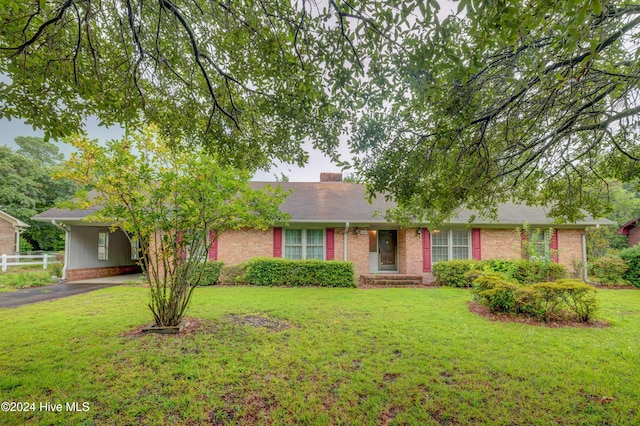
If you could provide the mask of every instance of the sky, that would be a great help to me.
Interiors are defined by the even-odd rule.
[[[293,182],[319,182],[320,172],[340,172],[340,168],[331,163],[330,159],[323,155],[320,151],[314,150],[310,143],[303,146],[309,153],[309,163],[303,168],[292,165],[279,164],[270,171],[258,171],[252,180],[259,181],[276,181],[276,175],[279,179],[283,173]],[[18,136],[43,136],[43,131],[35,130],[20,120],[12,120],[0,119],[0,145],[5,145],[15,149],[17,146],[13,140]],[[119,127],[106,128],[99,125],[97,119],[92,119],[87,122],[86,129],[90,138],[105,141],[120,138],[125,132]],[[57,143],[61,151],[68,157],[71,152],[71,146],[58,141]],[[342,160],[347,160],[348,150],[344,142],[341,151],[345,156]]]

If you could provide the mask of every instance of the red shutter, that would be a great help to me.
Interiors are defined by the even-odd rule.
[[[481,230],[478,228],[473,228],[472,231],[472,258],[476,260],[481,260]]]
[[[280,227],[274,227],[274,232],[273,253],[273,257],[280,258],[282,257],[282,228]]]
[[[558,241],[558,230],[553,228],[552,233],[550,240],[549,247],[551,251],[551,257],[553,261],[553,262],[558,263],[559,261],[558,250],[559,246]]]
[[[335,255],[335,253],[334,228],[327,228],[325,232],[326,240],[326,260],[333,260]]]
[[[213,240],[213,242],[211,243],[208,255],[208,259],[212,261],[214,261],[218,260],[218,239],[217,232],[215,231],[210,231],[209,234],[210,241]]]
[[[431,272],[431,248],[430,233],[427,228],[422,228],[422,241],[423,263],[423,272]]]
[[[525,229],[521,230],[521,257],[522,259],[526,259],[528,258],[528,254],[525,249],[525,244],[528,240],[528,236],[526,231],[524,230]]]

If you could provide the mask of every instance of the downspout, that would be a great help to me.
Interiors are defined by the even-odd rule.
[[[65,233],[65,246],[63,263],[62,276],[62,280],[66,280],[66,274],[69,263],[70,249],[70,231],[69,227],[63,224],[57,223],[55,219],[51,220],[52,225],[64,231]]]
[[[588,283],[587,269],[588,271],[587,264],[587,260],[586,239],[586,234],[582,232],[581,237],[582,248],[583,268],[583,280]]]
[[[349,227],[349,222],[346,222],[345,227],[345,229],[343,241],[344,247],[343,251],[344,257],[344,261],[347,261],[347,239]]]

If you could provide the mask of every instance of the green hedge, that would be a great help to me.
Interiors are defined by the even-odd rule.
[[[588,322],[593,320],[598,310],[598,303],[596,297],[596,289],[578,280],[568,279],[561,279],[554,282],[539,283],[528,286],[509,281],[499,274],[485,274],[474,280],[474,297],[480,303],[488,307],[492,313],[505,313],[519,316],[534,317],[544,321],[551,321],[557,318],[575,317],[578,321]]]
[[[253,285],[276,286],[315,286],[338,287],[356,287],[354,263],[341,261],[299,260],[290,260],[275,258],[255,258],[247,261],[243,280]]]
[[[468,273],[476,270],[482,271],[484,262],[475,260],[452,260],[450,261],[438,262],[433,265],[432,272],[436,280],[436,284],[445,286],[458,287],[471,287],[473,280],[467,276]]]
[[[624,260],[628,268],[623,274],[623,278],[635,286],[640,288],[640,246],[638,245],[621,251],[617,256]]]
[[[490,259],[481,261],[475,260],[456,260],[434,263],[433,268],[433,274],[436,279],[436,284],[445,286],[458,287],[471,287],[474,280],[482,273],[497,273],[510,280],[514,280],[521,284],[532,284],[538,282],[554,281],[568,276],[566,268],[562,265],[547,261]]]
[[[202,286],[213,285],[218,284],[220,273],[223,267],[224,263],[221,261],[207,261],[194,266],[190,276],[191,276],[191,281],[194,282],[200,278],[197,285]]]
[[[247,264],[245,263],[239,263],[241,264],[229,265],[224,265],[220,273],[219,282],[226,285],[247,285],[250,283],[246,280],[245,275]]]
[[[606,286],[628,286],[632,284],[624,278],[625,274],[629,268],[624,260],[618,257],[610,256],[602,256],[589,262],[588,267],[588,272],[589,280]]]

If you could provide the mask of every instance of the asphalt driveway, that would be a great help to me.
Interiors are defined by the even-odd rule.
[[[142,276],[139,274],[133,274],[120,276],[61,283],[42,287],[26,288],[8,292],[0,292],[0,308],[10,308],[44,301],[48,301],[80,294],[82,294],[104,288],[123,284],[124,282],[137,281]]]

